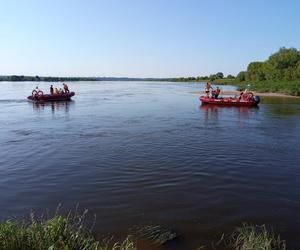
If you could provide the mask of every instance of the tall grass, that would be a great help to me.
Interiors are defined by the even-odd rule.
[[[244,224],[244,225],[236,229],[232,234],[226,235],[223,234],[221,238],[218,242],[214,242],[209,246],[201,246],[196,250],[204,250],[208,249],[213,250],[221,250],[219,249],[226,250],[286,250],[286,245],[285,241],[281,240],[279,235],[275,235],[272,230],[267,230],[264,225],[260,226],[256,226]]]
[[[101,241],[96,240],[92,235],[92,228],[88,228],[86,222],[85,224],[87,211],[80,213],[69,213],[66,217],[56,214],[51,218],[45,220],[42,216],[38,218],[31,214],[30,219],[21,221],[10,220],[0,223],[0,250],[137,250],[136,243],[132,237],[151,240],[156,246],[161,245],[170,240],[177,238],[177,234],[170,230],[160,226],[148,226],[135,229],[135,237],[128,236],[122,243],[115,243],[110,239],[105,239]],[[286,246],[285,241],[281,240],[279,235],[275,235],[272,230],[268,231],[265,226],[254,226],[245,224],[241,227],[237,228],[234,233],[226,236],[223,235],[220,241],[212,244],[209,248],[202,246],[197,249],[216,249],[239,250],[286,250]]]
[[[245,224],[241,227],[237,228],[236,232],[231,235],[229,243],[229,248],[236,250],[274,250],[285,250],[286,246],[285,241],[281,240],[279,234],[278,236],[273,233],[273,231],[268,231],[264,225],[260,226],[254,226]]]
[[[37,218],[36,219],[32,213],[30,221],[25,221],[19,222],[10,220],[0,223],[0,249],[11,250],[45,250],[43,249],[52,250],[135,250],[136,248],[133,241],[129,236],[123,243],[113,243],[107,240],[102,242],[95,240],[91,233],[91,230],[85,226],[85,219],[86,211],[84,213],[80,215],[76,213],[75,214],[69,213],[69,215],[65,217],[57,215],[49,219]]]

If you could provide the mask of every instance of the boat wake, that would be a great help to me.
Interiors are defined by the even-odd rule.
[[[2,104],[11,103],[24,103],[28,101],[25,99],[0,99],[0,104],[4,103]]]

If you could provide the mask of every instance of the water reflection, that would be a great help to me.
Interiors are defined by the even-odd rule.
[[[284,104],[300,104],[300,98],[294,97],[296,98],[290,97],[272,97],[264,96],[261,100],[261,104],[277,104],[275,105]]]
[[[300,114],[300,107],[298,106],[291,106],[287,105],[283,106],[279,105],[275,105],[270,109],[270,113],[277,116],[292,116]]]
[[[199,110],[203,110],[204,111],[204,115],[205,121],[207,121],[212,118],[214,119],[218,119],[218,106],[214,105],[200,105],[199,108]]]
[[[300,114],[300,98],[294,97],[296,98],[286,97],[264,97],[262,100],[262,104],[265,104],[268,108],[269,112],[268,114],[277,116],[282,117],[298,115]]]
[[[205,115],[205,120],[207,120],[210,118],[212,118],[217,119],[220,112],[224,110],[228,113],[228,111],[236,112],[238,115],[238,117],[247,118],[248,118],[251,113],[253,113],[253,111],[258,111],[260,107],[256,106],[252,107],[234,106],[227,106],[213,105],[209,105],[203,104],[199,106],[199,110],[200,110],[204,111]]]
[[[43,110],[51,108],[51,110],[53,114],[56,112],[61,111],[65,111],[65,113],[69,113],[69,110],[72,105],[74,105],[75,102],[71,100],[67,101],[62,101],[44,102],[33,102],[31,103],[33,107],[34,110],[37,111]]]

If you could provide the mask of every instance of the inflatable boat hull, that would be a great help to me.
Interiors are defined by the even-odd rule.
[[[70,92],[68,93],[58,94],[50,95],[52,94],[35,95],[28,96],[27,99],[31,101],[42,102],[60,101],[67,101],[71,99],[71,97],[75,95],[75,92]]]

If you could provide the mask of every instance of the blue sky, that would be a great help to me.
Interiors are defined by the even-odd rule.
[[[48,1],[36,0],[0,0],[0,75],[13,74],[52,76],[117,76],[140,77],[170,77],[206,75],[220,71],[226,74],[236,74],[247,67],[248,62],[263,60],[283,46],[300,48],[300,1],[294,0],[281,1],[271,0],[225,0],[221,1],[183,0],[55,0]]]

